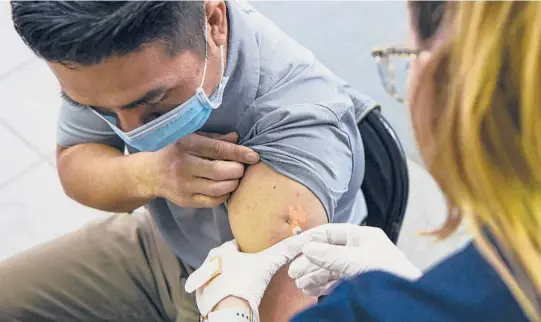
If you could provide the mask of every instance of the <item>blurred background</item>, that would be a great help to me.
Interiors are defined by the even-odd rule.
[[[55,138],[56,118],[60,100],[58,86],[52,72],[27,49],[14,30],[11,22],[9,2],[0,2],[0,39],[3,43],[0,55],[0,260],[32,246],[71,231],[89,221],[107,214],[80,205],[65,196],[57,178],[55,159]],[[463,228],[447,241],[437,242],[432,238],[418,236],[418,232],[435,229],[443,222],[446,212],[442,195],[433,181],[420,164],[418,152],[413,139],[407,107],[396,103],[383,91],[370,50],[374,46],[404,43],[407,37],[406,2],[353,1],[252,1],[253,6],[267,16],[293,38],[313,51],[315,55],[335,73],[366,94],[374,98],[382,105],[384,115],[390,120],[398,134],[410,159],[410,199],[399,245],[419,268],[425,268],[464,244],[469,238]]]

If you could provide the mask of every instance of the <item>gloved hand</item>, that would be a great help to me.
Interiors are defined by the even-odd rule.
[[[186,282],[185,288],[186,292],[191,293],[197,289],[196,296],[197,305],[202,315],[207,315],[219,303],[224,299],[231,296],[246,300],[250,306],[255,321],[259,321],[258,308],[265,291],[272,278],[282,266],[288,263],[301,252],[302,247],[308,240],[308,236],[299,235],[288,238],[270,248],[255,254],[246,254],[240,252],[236,241],[230,241],[210,251],[205,261],[201,267],[190,275]]]
[[[379,270],[388,272],[409,279],[416,279],[422,274],[388,238],[381,229],[350,224],[325,224],[302,233],[309,236],[310,241],[302,249],[303,254],[292,262],[289,269],[289,276],[295,280],[296,284],[306,295],[315,296],[320,296],[326,293],[332,285],[341,279],[350,278],[367,271]]]

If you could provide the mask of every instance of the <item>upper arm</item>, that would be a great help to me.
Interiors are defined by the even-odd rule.
[[[251,180],[246,174],[232,201],[251,204],[250,199],[259,198],[258,194],[263,193],[267,194],[272,193],[273,198],[266,198],[269,206],[278,207],[282,201],[298,202],[290,198],[289,193],[302,193],[304,202],[311,204],[303,207],[310,207],[314,204],[320,205],[328,221],[332,222],[335,214],[343,204],[338,203],[348,190],[353,176],[354,164],[359,160],[355,159],[362,151],[362,147],[354,119],[354,112],[347,110],[339,117],[325,106],[310,104],[298,104],[298,105],[275,109],[258,108],[258,119],[248,134],[242,138],[240,143],[251,148],[259,153],[262,161],[269,169],[263,170],[263,165],[258,165],[256,169],[249,171],[265,173],[266,177],[277,179],[285,187],[278,189],[274,189],[262,180]],[[276,210],[274,217],[282,215],[289,205],[285,204],[283,210]],[[250,190],[250,195],[243,193],[244,189]],[[231,214],[238,209],[228,209]],[[359,181],[358,175],[354,180]]]
[[[248,167],[240,184],[228,203],[228,214],[233,234],[243,252],[258,252],[292,235],[290,223],[290,207],[294,207],[306,213],[306,221],[299,224],[303,230],[326,223],[332,219],[339,206],[339,200],[348,189],[352,176],[354,158],[349,133],[342,128],[346,123],[325,107],[311,104],[302,104],[289,109],[259,110],[262,115],[242,142],[260,154],[262,162]],[[262,321],[288,321],[292,315],[315,302],[315,298],[305,297],[296,287],[294,281],[288,278],[286,266],[280,270],[272,280],[265,294],[260,309]],[[350,119],[354,118],[350,112]]]
[[[298,104],[298,105],[274,109],[261,108],[257,110],[257,120],[241,143],[259,152],[262,162],[256,165],[249,166],[238,188],[228,202],[228,213],[233,234],[243,249],[257,251],[264,249],[291,235],[291,229],[289,225],[289,206],[299,206],[304,209],[307,215],[303,230],[332,220],[339,206],[346,206],[338,202],[348,190],[353,172],[354,155],[360,151],[352,151],[352,139],[357,135],[353,111],[344,106],[342,111],[338,107],[341,117],[325,106],[310,104]],[[353,130],[346,128],[349,123],[353,124]]]
[[[292,235],[289,223],[289,206],[300,206],[307,212],[306,221],[299,224],[303,230],[326,223],[327,219],[323,205],[311,191],[301,184],[273,170],[267,164],[259,163],[248,168],[239,187],[229,201],[228,206],[229,219],[234,236],[244,252],[257,252],[263,250]]]
[[[305,221],[299,224],[303,230],[326,223],[327,219],[323,205],[313,193],[301,184],[273,170],[267,165],[261,162],[251,166],[247,169],[239,187],[228,203],[229,219],[233,234],[243,252],[253,253],[261,251],[292,235],[292,231],[289,222],[289,207],[294,206],[298,209],[303,209],[306,213]],[[287,322],[296,312],[314,304],[316,299],[304,296],[287,274],[287,267],[280,270],[273,278],[267,289],[260,306],[260,316],[262,322]]]
[[[111,146],[119,150],[123,151],[124,147],[124,143],[112,130],[109,125],[92,112],[89,108],[80,107],[76,107],[64,101],[61,104],[57,125],[57,155],[65,148],[80,144],[89,143],[96,143]]]

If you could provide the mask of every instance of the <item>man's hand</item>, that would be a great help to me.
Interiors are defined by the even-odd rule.
[[[244,164],[253,164],[259,162],[259,156],[251,149],[235,144],[238,138],[236,132],[220,136],[214,134],[190,135],[157,152],[143,152],[125,156],[123,152],[115,148],[101,144],[86,143],[68,147],[57,146],[57,164],[59,176],[66,194],[73,199],[87,206],[111,212],[128,212],[149,203],[154,198],[163,197],[183,207],[214,207],[226,200],[231,192],[235,190],[244,172]]]
[[[151,164],[144,165],[152,167],[156,171],[149,171],[151,178],[145,178],[146,182],[151,185],[152,194],[156,197],[162,197],[180,206],[187,208],[210,208],[218,206],[229,198],[231,192],[235,191],[244,173],[244,164],[256,164],[259,160],[258,154],[251,149],[236,144],[238,136],[235,132],[220,136],[202,133],[187,136],[159,151],[152,153],[151,158]]]

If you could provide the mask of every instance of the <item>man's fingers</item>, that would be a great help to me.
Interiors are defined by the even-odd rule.
[[[238,133],[234,132],[227,133],[225,134],[219,133],[201,132],[197,132],[197,134],[204,136],[208,138],[224,141],[232,143],[237,143],[238,141]]]
[[[208,132],[199,131],[195,133],[198,135],[205,136],[205,137],[213,139],[217,139],[219,137],[223,135],[224,134],[218,133],[216,133]]]
[[[240,163],[231,161],[211,160],[207,160],[193,156],[190,159],[191,174],[197,177],[205,178],[217,181],[232,180],[236,180],[242,178],[244,171],[244,165]]]
[[[239,184],[239,180],[216,181],[203,178],[196,178],[190,182],[191,188],[194,191],[198,194],[200,194],[212,197],[219,197],[230,193],[236,190]]]
[[[191,197],[191,202],[194,206],[194,208],[214,208],[224,203],[230,197],[230,193],[222,196],[217,197],[213,197],[201,194],[196,194]]]
[[[256,164],[259,160],[259,155],[254,151],[246,147],[228,142],[214,139],[199,135],[189,135],[182,139],[185,146],[190,154],[210,159],[219,160],[225,160],[234,161],[247,164]]]
[[[230,132],[232,133],[225,134],[218,137],[216,139],[227,142],[235,144],[238,142],[238,134],[235,132]]]

